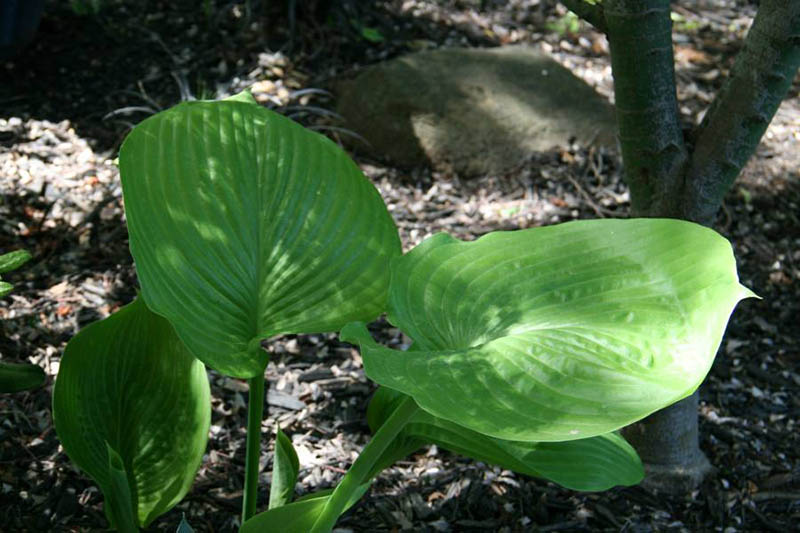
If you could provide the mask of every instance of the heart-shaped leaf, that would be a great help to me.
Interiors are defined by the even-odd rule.
[[[131,246],[145,299],[152,310],[170,320],[182,340],[196,356],[221,373],[248,379],[262,372],[268,360],[259,341],[278,334],[333,331],[352,320],[371,320],[385,308],[389,258],[401,254],[398,232],[378,192],[342,150],[326,138],[260,106],[240,99],[216,102],[187,102],[145,120],[132,131],[120,150],[120,168]]]
[[[61,361],[53,396],[53,415],[56,432],[68,456],[97,482],[104,494],[118,506],[122,504],[113,497],[122,493],[114,483],[119,481],[119,473],[110,468],[110,449],[116,453],[129,483],[129,490],[138,525],[144,526],[179,502],[190,488],[206,447],[210,418],[209,384],[204,365],[187,350],[166,320],[151,312],[140,298],[109,317],[86,327],[68,343]]]
[[[409,395],[428,413],[493,437],[518,441],[563,441],[601,435],[631,423],[694,392],[708,371],[735,303],[753,293],[739,284],[730,243],[709,228],[678,220],[634,219],[581,221],[521,231],[492,233],[472,242],[461,242],[442,233],[430,238],[393,264],[389,301],[389,320],[413,339],[417,349],[402,353],[375,344],[363,324],[349,324],[342,332],[342,339],[360,343],[367,375],[376,382]]]
[[[634,485],[640,482],[644,475],[642,464],[634,449],[620,436],[613,433],[584,439],[560,442],[531,442],[509,441],[487,436],[420,410],[404,428],[391,449],[386,452],[376,467],[382,469],[406,456],[425,444],[435,444],[444,449],[490,464],[496,465],[526,475],[548,479],[573,490],[590,491],[602,491],[618,485]],[[368,411],[368,418],[370,427],[374,433],[391,414],[404,395],[385,387],[380,387],[371,400]]]
[[[278,428],[276,432],[275,447],[273,462],[272,478],[270,487],[269,510],[290,503],[294,494],[294,488],[297,481],[299,469],[299,462],[297,454],[290,439]]]

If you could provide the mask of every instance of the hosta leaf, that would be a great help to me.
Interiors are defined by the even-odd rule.
[[[278,428],[276,434],[272,476],[270,488],[269,509],[271,509],[285,505],[291,502],[294,492],[294,488],[297,481],[299,469],[299,462],[297,454],[290,439]]]
[[[260,374],[268,361],[259,341],[278,334],[333,331],[352,320],[371,320],[385,308],[389,258],[400,254],[399,238],[393,222],[378,193],[347,155],[328,139],[258,105],[237,99],[218,102],[187,102],[145,120],[131,132],[120,151],[120,168],[132,251],[147,304],[155,312],[169,319],[188,348],[208,365],[228,375],[247,378]]]
[[[280,506],[258,514],[246,521],[239,529],[239,533],[307,533],[312,530],[315,523],[329,501],[332,490],[326,490],[308,495],[292,503]],[[369,488],[369,482],[358,487],[345,509],[347,510],[359,500]]]
[[[13,287],[11,284],[3,281],[0,281],[0,297],[2,297],[8,294],[12,291]]]
[[[0,274],[15,270],[31,259],[30,253],[25,250],[17,250],[15,251],[0,255]],[[12,284],[0,280],[0,298],[10,293],[13,288]]]
[[[46,377],[42,368],[37,365],[24,363],[8,363],[0,362],[0,392],[4,393],[17,392],[36,388],[44,384]]]
[[[209,385],[204,365],[192,356],[177,337],[167,321],[151,312],[140,298],[106,319],[87,326],[68,343],[62,358],[54,390],[53,411],[55,429],[66,452],[73,461],[96,481],[108,499],[119,493],[110,465],[109,448],[118,455],[130,485],[131,504],[139,525],[144,526],[176,504],[189,489],[205,450],[210,420]]]
[[[8,272],[17,269],[31,259],[31,256],[29,252],[25,250],[16,250],[14,251],[0,255],[0,274]]]
[[[349,324],[342,332],[342,338],[360,343],[367,375],[380,384],[408,394],[427,412],[484,434],[508,440],[529,441],[575,440],[611,432],[693,393],[711,366],[729,316],[738,301],[753,294],[739,284],[730,244],[712,230],[684,221],[652,219],[582,221],[515,232],[495,232],[472,242],[461,242],[441,233],[429,239],[393,264],[389,301],[389,320],[414,339],[416,350],[401,353],[375,344],[363,324]]]
[[[35,388],[41,386],[45,381],[46,377],[42,368],[33,364],[0,362],[0,393],[16,392]],[[18,250],[0,255],[0,273],[4,273],[18,268],[31,259],[30,253],[24,250]],[[11,292],[13,287],[10,283],[0,281],[0,298]]]
[[[380,465],[384,468],[426,444],[435,444],[442,448],[481,461],[531,476],[545,478],[571,489],[586,491],[602,491],[617,485],[634,485],[642,480],[644,473],[640,459],[633,448],[620,436],[613,433],[584,439],[560,442],[531,442],[509,441],[487,436],[420,410],[402,431],[391,451],[387,451]],[[385,387],[380,387],[370,402],[368,413],[370,427],[374,433],[390,415],[403,395]]]

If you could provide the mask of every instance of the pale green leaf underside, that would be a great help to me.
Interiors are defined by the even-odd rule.
[[[107,496],[113,492],[107,445],[119,454],[131,485],[130,489],[139,525],[144,526],[176,504],[189,490],[205,449],[210,421],[209,385],[204,365],[189,353],[166,320],[150,311],[140,298],[106,319],[87,326],[68,343],[62,358],[54,390],[53,407],[54,424],[61,443],[71,459],[95,480]]]
[[[131,246],[145,299],[152,310],[168,318],[191,351],[210,366],[225,374],[245,378],[260,374],[266,364],[266,354],[259,348],[260,340],[279,334],[332,331],[353,320],[371,320],[385,308],[389,258],[401,252],[396,228],[378,192],[343,151],[326,138],[260,106],[242,101],[186,102],[144,121],[130,133],[120,151],[120,166]]]
[[[389,320],[413,338],[416,350],[402,353],[377,345],[362,325],[347,325],[341,336],[360,342],[367,376],[381,384],[412,396],[425,411],[488,435],[517,441],[551,441],[572,440],[608,433],[683,398],[695,390],[710,368],[730,314],[738,301],[753,294],[739,284],[730,244],[711,229],[678,220],[633,219],[581,221],[523,231],[490,233],[474,242],[461,242],[443,234],[432,237],[393,264],[389,301]]]
[[[420,410],[403,430],[392,450],[387,451],[387,456],[380,464],[384,468],[426,444],[435,444],[442,448],[492,465],[496,465],[526,475],[548,479],[573,490],[592,491],[602,491],[617,485],[633,485],[640,482],[644,474],[641,462],[634,449],[620,436],[613,433],[584,439],[560,442],[531,442],[509,441],[487,436]],[[385,387],[380,387],[370,403],[368,413],[370,427],[374,433],[390,415],[403,395]]]

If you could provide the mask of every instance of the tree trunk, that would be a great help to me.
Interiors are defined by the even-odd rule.
[[[623,429],[623,435],[637,451],[645,466],[646,477],[642,484],[653,491],[677,494],[685,494],[700,484],[713,467],[698,446],[699,434],[697,413],[699,398],[699,391],[695,391],[692,395],[634,424]]]
[[[800,64],[800,0],[763,0],[729,78],[707,113],[702,124],[692,136],[693,146],[686,144],[680,125],[675,85],[669,0],[605,0],[601,3],[589,4],[579,0],[562,0],[566,6],[607,34],[610,47],[620,141],[626,182],[630,190],[632,215],[637,216],[680,218],[711,226],[727,192],[756,147],[786,93]],[[684,493],[699,484],[712,467],[699,449],[697,410],[699,393],[695,394],[624,429],[623,433],[640,454],[647,474],[644,484],[663,492]]]
[[[680,125],[675,83],[669,0],[609,0],[603,3],[614,78],[618,127],[627,184],[630,190],[632,215],[639,216],[681,218],[682,177],[689,158]],[[625,429],[623,433],[640,455],[646,470],[644,485],[651,489],[673,493],[685,492],[698,484],[710,470],[710,463],[699,449],[697,412],[698,396],[696,391],[693,395]]]
[[[688,155],[680,125],[675,85],[669,0],[608,0],[603,3],[609,43],[614,84],[618,130],[627,183],[630,190],[632,212],[636,216],[654,216],[680,218],[681,177],[688,159]]]
[[[692,135],[695,140],[691,160],[684,179],[685,187],[682,195],[683,217],[707,225],[712,224],[725,195],[756,148],[787,92],[800,65],[800,0],[762,0],[756,16],[746,38],[743,49],[739,52],[729,78],[713,102],[698,130]]]

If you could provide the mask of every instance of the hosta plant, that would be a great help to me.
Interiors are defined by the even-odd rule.
[[[129,134],[120,151],[120,168],[131,250],[143,292],[135,304],[88,328],[69,342],[58,377],[54,399],[55,427],[69,456],[98,482],[112,511],[122,497],[111,481],[127,478],[129,498],[136,526],[143,526],[175,504],[184,492],[198,465],[195,457],[167,445],[157,466],[138,458],[153,451],[153,442],[169,439],[142,438],[166,427],[201,451],[207,442],[200,423],[177,424],[175,411],[164,408],[164,395],[146,381],[157,365],[171,365],[181,352],[188,366],[180,379],[195,380],[202,363],[226,375],[250,380],[243,519],[255,513],[267,352],[260,347],[263,340],[282,334],[335,331],[352,320],[372,320],[385,308],[390,258],[400,254],[400,241],[394,224],[378,192],[346,154],[328,139],[260,106],[246,93],[222,102],[187,102],[144,121]],[[209,408],[206,395],[190,394],[180,404],[189,411]],[[141,494],[159,494],[157,505],[143,508]],[[92,430],[98,416],[104,421],[91,439],[79,437]],[[122,475],[115,477],[114,451],[122,458]],[[146,410],[162,413],[156,420],[135,414]],[[139,314],[159,327],[144,331]],[[141,380],[122,379],[133,371]],[[98,405],[116,406],[97,414]],[[172,490],[179,477],[181,491]],[[122,522],[113,511],[112,523]],[[130,401],[119,406],[122,397]]]
[[[0,361],[0,393],[17,392],[31,389],[41,386],[46,380],[45,374],[40,366],[28,363],[11,363]],[[20,267],[31,259],[30,253],[24,250],[18,250],[0,255],[0,275]],[[10,293],[13,287],[10,283],[3,281],[0,277],[0,298]]]
[[[121,531],[137,531],[176,504],[188,491],[206,448],[210,419],[209,384],[204,365],[187,350],[168,321],[150,311],[140,297],[109,317],[86,327],[70,341],[63,355],[53,394],[54,425],[62,445],[73,461],[95,480],[105,496],[105,511],[112,525]]]
[[[616,484],[632,484],[641,480],[641,466],[632,449],[614,431],[691,394],[707,374],[735,304],[753,293],[739,284],[730,243],[713,231],[695,224],[675,220],[637,219],[583,221],[521,231],[492,233],[472,242],[461,242],[445,234],[435,235],[393,263],[388,303],[388,319],[415,341],[405,353],[377,345],[362,322],[344,327],[341,339],[359,344],[368,377],[382,385],[371,406],[370,423],[378,432],[324,504],[296,508],[315,532],[330,531],[339,515],[377,470],[426,443],[432,442],[472,457],[583,490],[601,490]],[[270,531],[271,510],[245,523],[245,531]]]
[[[120,529],[142,527],[176,503],[189,487],[206,441],[207,383],[201,364],[250,383],[242,531],[325,532],[363,495],[380,471],[425,444],[435,443],[455,452],[584,491],[638,483],[644,473],[634,450],[614,431],[693,392],[707,372],[734,304],[750,293],[738,284],[731,246],[716,233],[692,224],[667,220],[589,221],[523,231],[491,234],[469,244],[438,234],[401,257],[398,233],[378,193],[345,154],[329,140],[259,106],[246,93],[224,102],[188,102],[146,120],[132,131],[121,148],[120,167],[131,248],[142,289],[136,302],[80,333],[67,347],[55,389],[54,416],[65,450],[102,488],[111,522]],[[277,431],[268,511],[255,515],[267,355],[260,343],[278,334],[340,331],[343,340],[360,344],[367,375],[381,385],[367,413],[374,436],[336,488],[294,499],[299,463],[289,437]],[[406,353],[377,345],[363,324],[383,312],[415,342]]]

